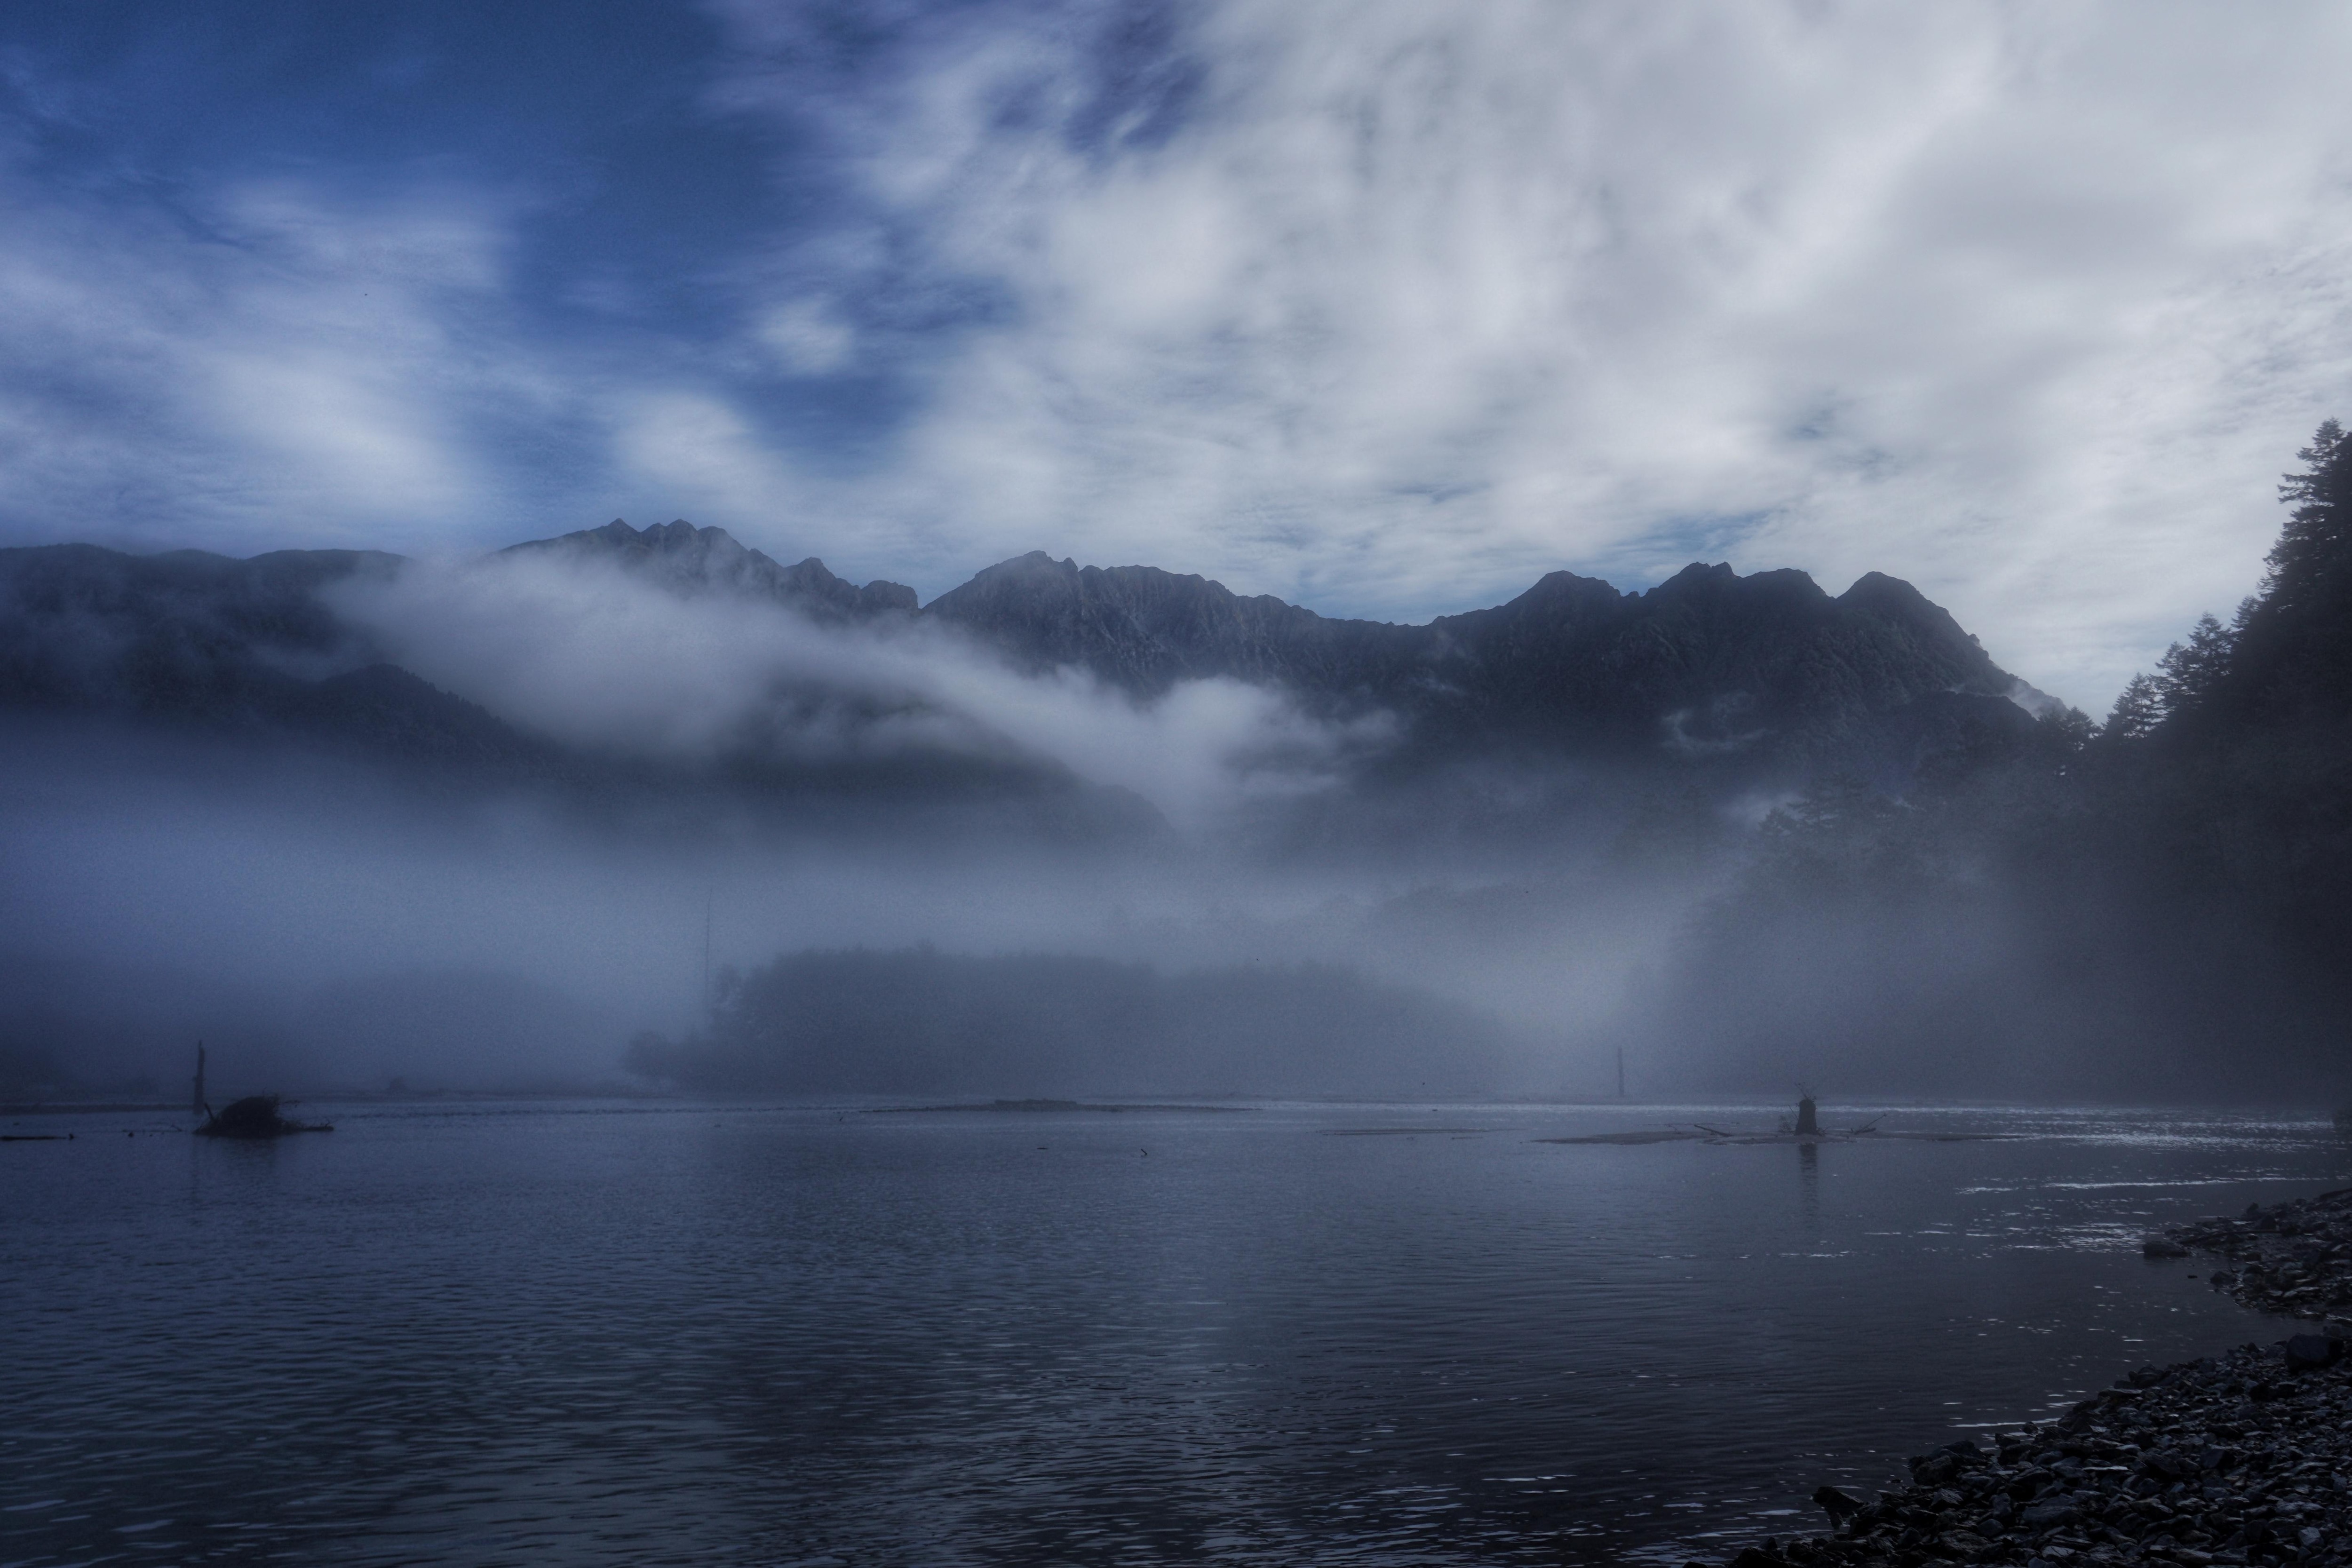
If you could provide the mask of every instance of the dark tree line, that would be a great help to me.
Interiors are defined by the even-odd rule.
[[[1347,1090],[1362,1096],[1487,1094],[1513,1089],[1524,1063],[1501,1025],[1470,1009],[1328,966],[1242,967],[1167,975],[1145,965],[1066,955],[969,956],[925,949],[787,953],[744,974],[725,973],[706,1028],[682,1041],[641,1035],[626,1054],[630,1071],[698,1092],[908,1096],[1150,1095],[1283,1097]]]
[[[2280,490],[2290,510],[2260,588],[2226,623],[2210,614],[2126,689],[2102,726],[2069,710],[2025,725],[1985,726],[1924,764],[1898,794],[1833,781],[1772,816],[1731,891],[1706,912],[1634,1027],[1658,1030],[1763,1089],[1801,1073],[1864,1088],[2330,1101],[2352,1094],[2352,442],[2334,420],[2323,425]]]

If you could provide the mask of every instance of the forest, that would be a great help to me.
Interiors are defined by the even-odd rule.
[[[1224,1098],[1344,1097],[1476,1097],[1518,1089],[1508,1033],[1474,1010],[1327,965],[1248,966],[1165,975],[1148,965],[1076,956],[972,957],[921,949],[790,953],[746,973],[721,972],[708,1030],[676,1045],[656,1032],[639,1035],[626,1055],[630,1070],[658,1082],[700,1092],[887,1095],[1089,1093]]]
[[[1671,966],[1633,1007],[1631,1033],[1692,1042],[1746,1079],[1800,1069],[1856,1084],[1900,1074],[1913,1089],[2010,1084],[2017,1093],[2123,1089],[2142,1097],[2335,1097],[2352,1089],[2352,440],[2329,419],[2280,487],[2289,511],[2260,587],[2225,620],[2210,614],[2124,691],[2103,724],[2059,709],[2026,726],[1980,727],[1893,794],[1846,775],[1826,779],[1766,819],[1727,891],[1700,910]]]

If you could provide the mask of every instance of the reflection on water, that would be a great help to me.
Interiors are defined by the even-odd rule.
[[[1892,1112],[1886,1123],[2027,1132],[2011,1142],[1559,1146],[1532,1139],[1698,1119],[1769,1126],[1773,1113],[1712,1108],[1259,1108],[1241,1113],[864,1116],[828,1110],[609,1105],[339,1109],[335,1135],[253,1146],[119,1134],[125,1118],[89,1118],[78,1142],[0,1147],[0,1304],[12,1357],[0,1560],[759,1562],[1444,1562],[1682,1557],[1812,1524],[1813,1487],[1885,1485],[1907,1452],[2062,1405],[2127,1368],[2277,1332],[2135,1247],[2148,1226],[2338,1181],[2347,1155],[2324,1126],[2063,1110]]]
[[[1807,1143],[1797,1145],[1801,1205],[1801,1222],[1808,1239],[1819,1240],[1821,1234],[1820,1193],[1820,1151],[1818,1145]]]

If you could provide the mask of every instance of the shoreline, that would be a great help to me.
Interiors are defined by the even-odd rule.
[[[1731,1568],[1958,1563],[2063,1568],[2145,1563],[2192,1568],[2352,1563],[2352,1196],[2350,1188],[2169,1227],[2144,1244],[2150,1257],[2221,1256],[2212,1284],[2250,1307],[2285,1318],[2300,1332],[2167,1367],[2143,1366],[2056,1418],[2002,1431],[1990,1449],[1967,1438],[1910,1459],[1913,1484],[1867,1501],[1825,1486],[1812,1499],[1831,1518],[1833,1533],[1765,1540],[1730,1558]]]

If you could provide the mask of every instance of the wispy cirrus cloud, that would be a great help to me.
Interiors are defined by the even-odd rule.
[[[0,509],[18,533],[44,526],[63,535],[160,547],[194,543],[258,549],[282,543],[412,543],[453,521],[500,510],[513,486],[481,442],[484,412],[521,424],[548,414],[554,392],[534,366],[504,358],[479,323],[500,313],[503,237],[496,217],[457,195],[357,205],[287,181],[212,192],[199,210],[132,207],[50,195],[13,170],[0,173],[0,197],[13,216],[13,239],[0,254],[0,344],[10,368],[0,379]]]

